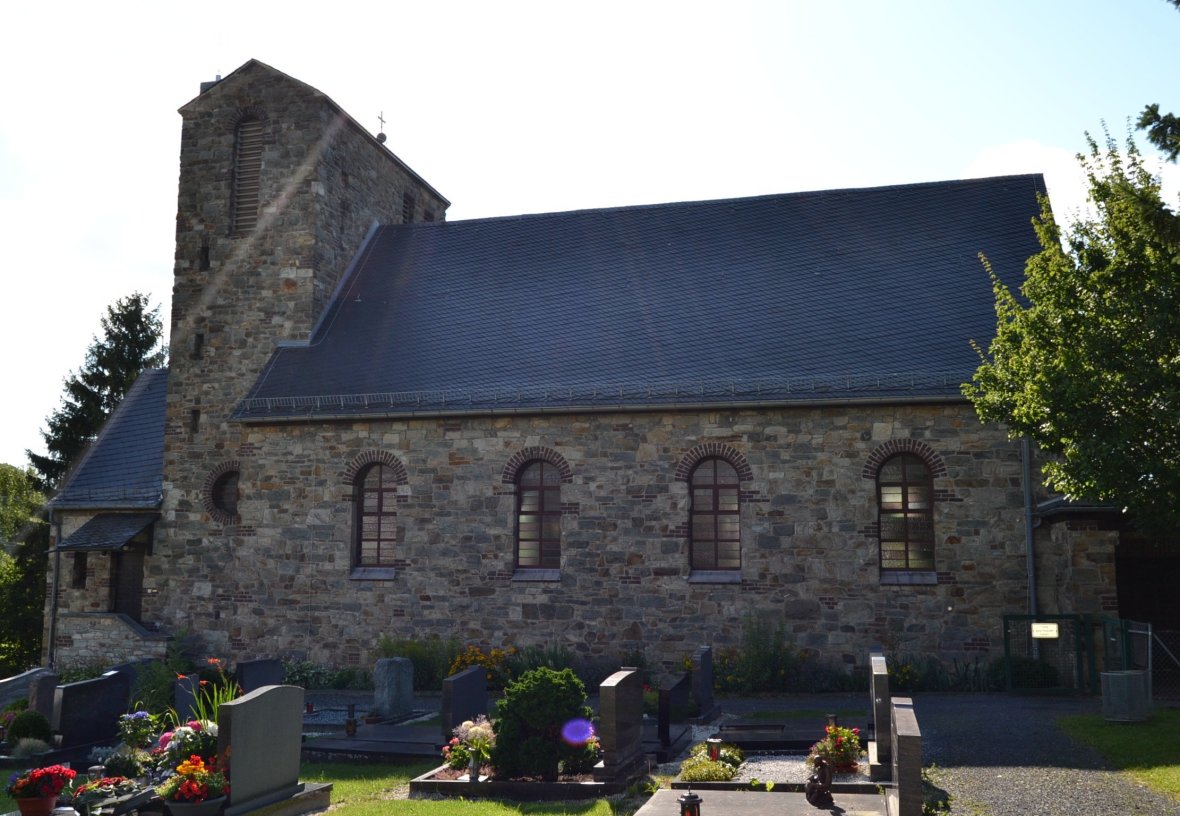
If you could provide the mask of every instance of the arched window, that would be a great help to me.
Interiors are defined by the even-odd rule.
[[[354,526],[355,534],[355,567],[393,567],[395,545],[397,541],[397,482],[393,468],[375,462],[360,472],[354,481],[356,522]]]
[[[264,122],[256,118],[248,118],[238,123],[235,129],[234,181],[232,215],[232,234],[239,235],[252,231],[257,224],[260,199],[260,177],[264,131]]]
[[[911,454],[900,454],[887,459],[880,467],[877,477],[878,509],[878,522],[880,545],[880,567],[882,571],[899,570],[934,570],[933,485],[930,469],[922,459]]]
[[[517,515],[515,567],[519,569],[560,569],[560,543],[561,509],[560,493],[561,473],[556,465],[540,460],[535,460],[524,466],[518,473],[516,483],[517,491]]]
[[[691,498],[691,570],[739,570],[741,565],[739,498],[740,494],[738,473],[734,466],[724,459],[714,457],[701,460],[694,468],[689,479]]]

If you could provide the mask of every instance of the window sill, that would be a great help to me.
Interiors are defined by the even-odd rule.
[[[739,570],[694,570],[689,573],[688,583],[695,584],[740,584],[742,579]]]
[[[936,571],[902,570],[895,571],[881,571],[880,576],[880,585],[934,585],[938,583]]]
[[[561,578],[561,573],[559,569],[516,569],[513,574],[512,581],[529,582],[560,582]]]
[[[349,575],[350,580],[393,580],[396,576],[396,569],[391,567],[354,567]]]

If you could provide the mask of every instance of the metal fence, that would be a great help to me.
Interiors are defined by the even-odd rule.
[[[1180,701],[1180,631],[1161,631],[1157,630],[1152,632],[1151,646],[1152,686],[1153,698],[1159,700]]]

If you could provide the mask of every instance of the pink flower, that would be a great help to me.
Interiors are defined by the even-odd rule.
[[[164,732],[159,739],[159,747],[162,749],[166,748],[171,740],[173,735],[172,732]]]

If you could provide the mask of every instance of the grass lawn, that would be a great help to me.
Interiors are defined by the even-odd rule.
[[[1099,715],[1073,715],[1062,718],[1060,724],[1064,731],[1072,737],[1097,749],[1112,766],[1127,773],[1153,790],[1180,800],[1180,756],[1175,747],[1175,736],[1180,726],[1180,709],[1158,709],[1146,723],[1119,723],[1109,722]]]
[[[501,803],[486,801],[392,799],[395,790],[404,789],[412,778],[436,767],[437,763],[399,764],[304,763],[300,780],[312,782],[333,782],[331,813],[337,816],[440,816],[444,814],[506,816],[517,814],[534,814],[538,816],[565,814],[584,816],[630,816],[641,806],[643,799],[630,799],[620,802],[601,800],[566,803]]]
[[[515,816],[520,813],[541,816],[630,816],[645,802],[645,797],[629,798],[623,801],[592,800],[585,802],[557,803],[503,803],[484,801],[393,799],[396,790],[401,796],[408,787],[409,780],[435,767],[437,762],[406,764],[303,763],[299,779],[306,782],[333,782],[330,813],[334,816],[443,816],[450,813],[459,816]],[[0,813],[15,811],[17,804],[0,789]]]

